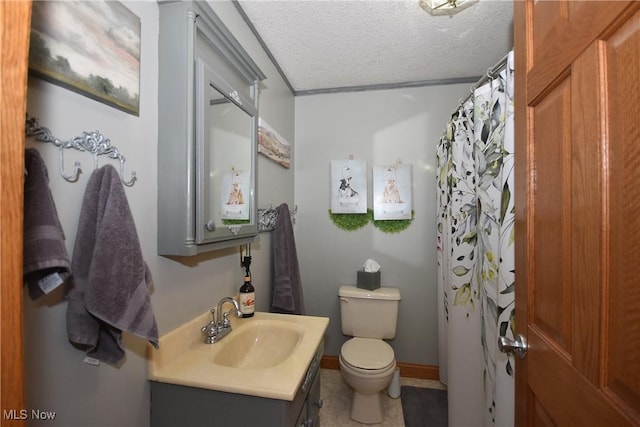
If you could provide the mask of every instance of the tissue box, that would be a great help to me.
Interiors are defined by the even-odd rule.
[[[380,288],[380,281],[381,273],[380,271],[372,272],[368,272],[361,270],[357,270],[357,287],[362,289],[373,290]]]

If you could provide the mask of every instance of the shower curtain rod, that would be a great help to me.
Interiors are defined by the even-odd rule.
[[[470,87],[470,93],[465,97],[460,99],[458,104],[454,110],[450,113],[452,114],[459,110],[460,106],[464,104],[473,94],[475,89],[476,89],[499,73],[506,65],[509,53],[507,53],[493,66],[489,68],[485,74],[475,83]]]

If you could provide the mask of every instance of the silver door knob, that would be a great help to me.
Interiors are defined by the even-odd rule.
[[[515,341],[503,336],[499,337],[498,342],[498,347],[501,352],[506,353],[514,352],[519,359],[524,359],[526,355],[528,346],[525,337],[519,334],[516,337]]]

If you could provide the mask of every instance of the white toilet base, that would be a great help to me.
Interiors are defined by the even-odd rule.
[[[373,394],[369,394],[367,395],[354,391],[351,409],[351,418],[359,423],[368,424],[373,424],[382,423],[384,419],[383,408],[382,393],[380,392]]]
[[[382,391],[387,389],[391,382],[396,368],[395,360],[387,368],[371,373],[364,373],[355,371],[340,357],[340,371],[345,382],[352,388],[354,392],[351,405],[351,418],[359,423],[368,424],[382,423],[384,419],[384,406],[382,395]]]

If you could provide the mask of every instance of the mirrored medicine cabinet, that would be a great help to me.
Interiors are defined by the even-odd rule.
[[[159,40],[158,139],[158,254],[172,256],[189,256],[209,251],[250,243],[257,234],[256,186],[258,101],[258,86],[264,75],[206,2],[158,0],[160,19]]]

